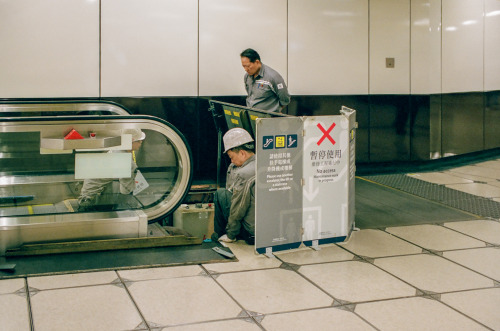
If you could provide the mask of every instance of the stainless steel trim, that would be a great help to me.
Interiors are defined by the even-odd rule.
[[[6,251],[11,248],[15,248],[25,244],[70,241],[104,239],[133,238],[143,237],[147,236],[147,216],[140,210],[123,211],[100,213],[72,215],[74,214],[43,215],[24,217],[4,217],[0,218],[0,256],[4,256]]]
[[[89,138],[69,140],[62,138],[41,138],[41,147],[49,149],[69,150],[78,149],[90,149],[105,148],[117,146],[121,146],[121,135],[116,137]]]
[[[42,113],[65,112],[78,113],[84,111],[105,111],[117,115],[130,115],[126,110],[112,103],[101,103],[91,102],[87,103],[83,102],[71,102],[66,103],[12,103],[0,104],[0,114],[4,112],[34,113]]]

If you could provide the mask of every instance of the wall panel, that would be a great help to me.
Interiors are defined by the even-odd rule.
[[[484,93],[485,106],[484,133],[485,144],[484,148],[487,149],[500,147],[500,132],[499,128],[500,118],[500,91],[496,90],[498,91],[493,91]]]
[[[198,34],[198,0],[102,0],[102,53],[101,57],[102,65],[102,96],[197,96],[198,54],[197,50]]]
[[[410,0],[371,0],[370,6],[370,94],[409,94],[410,90]],[[386,58],[395,58],[395,64],[394,68],[386,68]]]
[[[443,23],[442,44],[442,85],[443,93],[464,92],[483,91],[483,9],[484,1],[472,0],[442,0],[443,12],[442,25]]]
[[[368,0],[316,0],[312,6],[310,1],[296,0],[289,0],[289,9],[288,36],[289,86],[291,94],[306,95],[315,95],[368,94]]]
[[[246,94],[243,83],[244,72],[239,55],[245,48],[253,48],[259,53],[263,62],[278,71],[287,82],[287,0],[256,0],[252,1],[244,0],[200,0],[199,24],[200,28],[199,51],[199,92],[200,96],[221,95],[242,95]]]
[[[484,149],[484,97],[483,93],[457,93],[455,94],[443,94],[442,99],[442,155],[446,157],[479,151]]]
[[[72,1],[60,0],[28,0],[18,1],[0,0],[0,40],[1,44],[0,59],[0,98],[38,98],[61,97],[99,97],[99,1],[76,0]]]
[[[412,120],[409,95],[375,95],[370,97],[369,145],[370,155],[370,161],[381,162],[397,160],[400,161],[409,161],[411,156],[410,153],[411,128]]]
[[[411,3],[411,89],[411,94],[430,94],[441,93],[441,0],[412,0]]]
[[[500,0],[485,0],[485,34],[484,39],[485,49],[484,78],[485,84],[484,89],[487,91],[500,90]]]

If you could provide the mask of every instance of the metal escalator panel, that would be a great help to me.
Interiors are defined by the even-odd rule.
[[[120,105],[109,101],[85,101],[74,100],[70,101],[34,101],[30,102],[24,101],[5,101],[0,104],[0,117],[23,117],[46,116],[63,116],[86,115],[130,115],[130,113]]]
[[[165,217],[176,209],[187,194],[191,184],[192,174],[192,158],[189,146],[180,132],[170,124],[156,117],[138,115],[134,116],[73,116],[6,118],[0,119],[0,227],[2,218],[9,220],[10,225],[15,218],[68,214],[64,219],[77,218],[84,213],[94,213],[100,217],[107,212],[114,214],[120,211],[139,210],[145,213],[149,222]]]

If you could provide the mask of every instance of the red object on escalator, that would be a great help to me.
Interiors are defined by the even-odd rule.
[[[75,139],[84,139],[76,130],[73,129],[63,138],[66,139],[70,140]]]

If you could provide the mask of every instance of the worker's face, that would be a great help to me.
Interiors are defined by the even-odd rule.
[[[242,65],[244,69],[248,74],[249,75],[253,76],[257,74],[260,70],[261,66],[261,62],[258,60],[257,60],[254,62],[250,62],[249,58],[245,57],[241,57],[241,59]]]
[[[231,160],[231,161],[235,166],[239,167],[243,165],[243,164],[246,160],[246,155],[243,150],[239,150],[238,152],[234,152],[231,150],[230,149],[227,153],[227,154]]]

